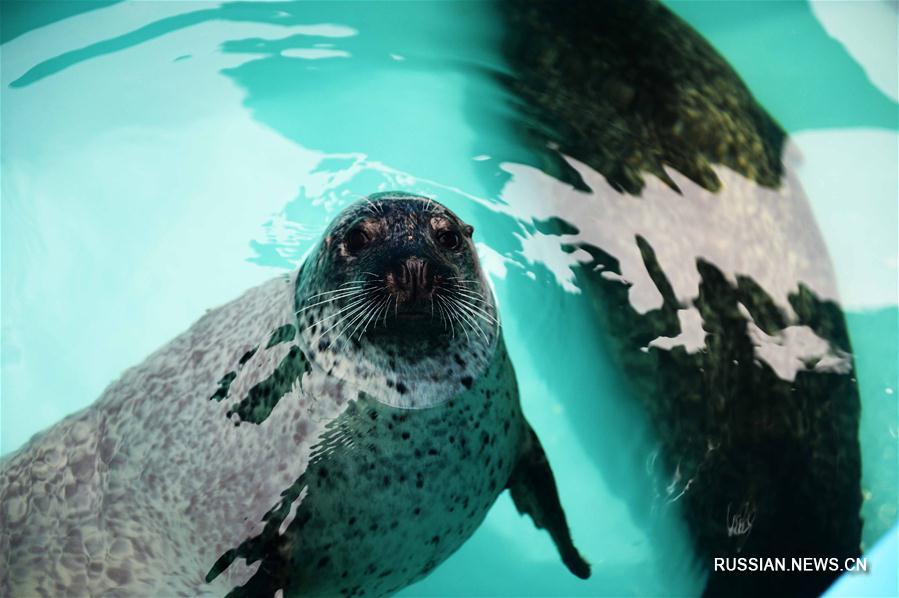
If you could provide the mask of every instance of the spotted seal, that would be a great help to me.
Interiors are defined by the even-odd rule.
[[[653,441],[627,468],[619,451],[614,469],[595,462],[611,488],[620,489],[637,521],[643,519],[650,534],[657,512],[681,517],[699,564],[705,596],[820,596],[841,572],[728,571],[716,566],[716,559],[825,556],[845,561],[861,554],[862,463],[859,440],[860,400],[850,339],[826,245],[797,173],[798,153],[786,133],[714,47],[658,0],[573,1],[561,3],[525,3],[506,0],[502,5],[504,55],[511,73],[502,79],[526,119],[515,128],[543,170],[507,166],[517,190],[535,195],[528,217],[544,221],[543,235],[558,235],[561,249],[572,255],[572,282],[591,303],[597,334],[628,384],[627,392],[648,421]],[[604,443],[594,454],[618,450],[627,439],[597,432],[598,392],[569,394],[565,407],[585,442]],[[671,550],[665,543],[656,551],[661,562]],[[625,486],[644,477],[647,483],[632,490]]]
[[[477,259],[470,227],[435,200],[399,193],[374,195],[343,210],[296,274],[268,282],[204,316],[188,330],[113,383],[95,404],[40,434],[2,463],[2,529],[0,589],[4,595],[92,594],[163,595],[384,595],[423,577],[458,548],[477,528],[500,493],[508,487],[517,508],[549,531],[566,566],[578,577],[587,577],[590,569],[573,545],[548,462],[535,433],[522,416],[513,368],[503,344],[496,306]]]

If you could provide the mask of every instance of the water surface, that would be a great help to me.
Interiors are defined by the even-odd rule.
[[[396,3],[302,2],[90,3],[81,14],[55,3],[37,3],[4,20],[2,53],[3,453],[15,449],[34,433],[92,402],[116,375],[189,326],[205,310],[299,264],[331,217],[352,200],[378,190],[401,189],[434,196],[475,225],[479,250],[496,291],[511,357],[517,369],[525,413],[539,434],[553,466],[576,544],[594,565],[593,578],[583,583],[564,570],[547,535],[518,514],[504,495],[476,535],[430,577],[405,591],[407,595],[560,595],[695,594],[703,586],[674,499],[652,509],[656,471],[649,457],[656,448],[645,420],[592,324],[592,308],[570,267],[584,255],[563,250],[569,239],[548,224],[543,192],[560,184],[542,149],[524,145],[519,134],[526,116],[502,80],[514,74],[502,53],[503,23],[497,4],[438,2]],[[897,353],[896,247],[896,101],[878,88],[847,46],[826,30],[819,10],[802,3],[683,3],[671,4],[726,56],[804,154],[799,174],[832,255],[854,349],[861,395],[865,544],[870,545],[896,522]]]

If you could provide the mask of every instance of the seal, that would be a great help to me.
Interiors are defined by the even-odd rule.
[[[860,555],[862,491],[859,434],[860,401],[851,344],[826,246],[797,173],[796,153],[786,133],[714,47],[658,0],[548,3],[505,2],[500,12],[505,22],[503,47],[511,75],[502,79],[528,121],[515,128],[543,170],[507,167],[515,184],[539,194],[528,217],[548,223],[542,234],[559,234],[561,247],[578,257],[571,269],[576,283],[593,308],[596,330],[651,430],[652,443],[627,467],[619,456],[613,469],[596,460],[610,487],[621,489],[635,518],[651,533],[658,512],[681,518],[701,568],[705,596],[821,596],[841,571],[751,571],[718,566],[741,559],[801,558],[814,553],[846,561]],[[630,438],[595,432],[606,410],[585,406],[601,393],[579,391],[565,405],[585,444],[603,442],[594,455],[617,451]],[[658,561],[667,558],[671,545],[659,542]],[[625,486],[648,477],[636,490]]]
[[[340,213],[297,273],[268,282],[204,316],[189,329],[110,385],[96,403],[38,435],[0,464],[2,524],[0,590],[5,595],[85,594],[170,595],[385,595],[429,574],[474,532],[499,494],[508,487],[518,510],[549,531],[566,566],[578,577],[589,577],[589,567],[573,545],[550,466],[534,431],[522,416],[513,367],[504,346],[496,306],[477,259],[470,226],[434,200],[401,193],[371,195]]]

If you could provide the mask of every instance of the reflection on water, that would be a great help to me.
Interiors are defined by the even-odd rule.
[[[405,591],[410,595],[485,594],[697,594],[706,582],[701,560],[713,555],[795,552],[828,545],[835,555],[854,551],[859,538],[856,368],[861,382],[866,543],[895,523],[895,403],[877,402],[895,381],[895,340],[871,331],[895,330],[895,307],[850,315],[851,349],[830,264],[797,175],[799,152],[710,48],[670,19],[666,11],[633,3],[604,3],[602,16],[583,6],[457,3],[178,3],[110,6],[24,33],[3,44],[3,152],[4,452],[16,448],[31,434],[92,401],[118,373],[179,332],[206,309],[277,273],[295,269],[339,208],[376,190],[403,189],[437,197],[476,228],[476,241],[496,291],[527,414],[552,461],[575,541],[595,567],[586,583],[567,574],[545,534],[531,528],[503,496],[473,539],[428,578]],[[811,125],[884,125],[856,115],[883,114],[883,99],[859,82],[870,111],[857,108]],[[808,523],[786,545],[777,532],[800,519]],[[848,73],[852,59],[827,46]],[[46,377],[45,356],[54,355],[54,377]],[[778,107],[802,98],[783,91]],[[774,113],[792,131],[791,114]]]

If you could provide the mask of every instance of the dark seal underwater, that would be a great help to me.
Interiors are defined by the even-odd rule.
[[[535,124],[521,126],[522,139],[543,155],[542,169],[584,194],[580,202],[600,202],[606,196],[622,193],[635,205],[648,201],[647,175],[655,176],[671,190],[665,208],[672,217],[643,221],[631,239],[661,300],[651,309],[634,305],[634,295],[613,249],[604,247],[602,234],[569,247],[589,252],[593,260],[575,267],[578,283],[591,296],[601,333],[632,386],[633,395],[648,415],[662,450],[658,462],[666,476],[684,481],[679,501],[699,559],[709,575],[705,595],[819,595],[839,573],[713,572],[714,557],[853,557],[860,554],[861,466],[858,433],[860,403],[846,326],[840,306],[832,298],[833,272],[803,192],[789,172],[785,133],[752,96],[739,77],[705,40],[658,2],[614,0],[541,3],[504,2],[508,33],[503,46],[514,75],[504,79]],[[698,234],[719,241],[717,254],[692,254],[682,247],[698,243],[696,232],[681,228],[678,216],[694,198],[711,196],[749,229],[764,218],[772,239],[778,231],[801,231],[781,253],[762,227],[751,245],[728,232],[728,224],[699,212]],[[796,331],[809,329],[828,346],[788,374],[758,356],[764,339],[788,339]],[[698,310],[704,342],[699,350],[654,346],[656,341],[686,334],[680,313]],[[583,233],[589,222],[556,221],[556,234]],[[694,293],[682,293],[671,285],[687,271],[696,278]],[[787,279],[779,288],[759,283],[771,271],[780,271]],[[602,175],[602,181],[586,181],[579,161]],[[741,258],[743,272],[730,266],[730,255],[756,254]],[[664,268],[657,254],[663,246],[666,259]],[[736,183],[722,182],[723,172]],[[602,203],[593,210],[602,218]]]

